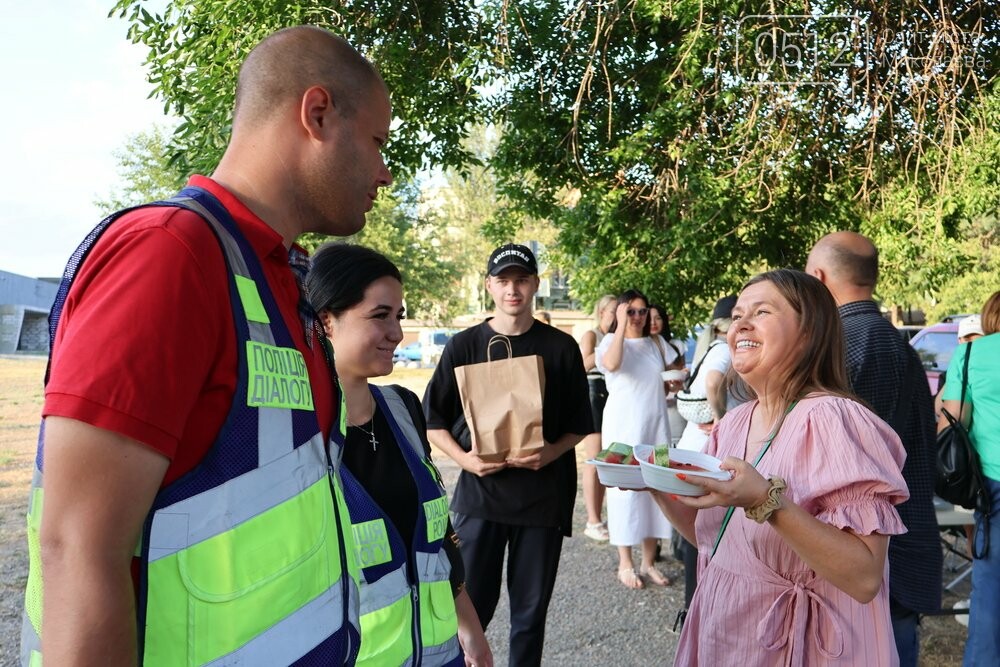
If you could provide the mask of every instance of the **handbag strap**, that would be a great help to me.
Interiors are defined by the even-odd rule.
[[[968,384],[968,372],[973,342],[969,341],[963,364],[963,375],[959,414],[958,416],[958,420],[961,424],[965,400],[966,392]],[[972,419],[974,415],[974,410],[970,415],[970,421],[968,429],[971,431]]]
[[[791,403],[784,413],[780,422],[775,430],[770,436],[758,454],[753,464],[755,469],[764,455],[769,449],[773,441],[776,437],[787,416],[799,401],[797,400]],[[722,538],[728,526],[735,509],[734,505],[728,508],[715,540],[710,558],[714,556],[718,548]]]
[[[972,343],[970,340],[963,363],[963,374],[960,405],[959,412],[957,418],[949,413],[946,408],[942,408],[942,412],[962,426],[967,432],[971,431],[972,421],[974,414],[974,410],[970,415],[970,422],[967,429],[962,422],[962,416],[964,409],[965,397],[968,384],[968,374],[969,362],[971,355]]]
[[[667,363],[665,357],[665,353],[663,347],[661,343],[662,339],[657,333],[655,336],[656,339],[652,340],[652,341],[658,352],[661,358],[661,361],[663,365],[663,371],[668,370]],[[653,338],[652,336],[649,338]]]
[[[723,343],[722,341],[716,340],[711,343],[705,353],[696,365],[692,374],[686,381],[684,387],[685,391],[689,391],[701,367],[712,348]]]
[[[978,481],[981,489],[978,500],[979,515],[976,519],[972,543],[973,559],[980,559],[986,558],[990,545],[990,515],[992,511],[992,499],[989,492],[986,488],[984,478],[979,460],[969,434],[969,445],[973,448],[971,453],[974,466],[973,473]],[[968,372],[973,342],[970,340],[963,363],[963,375],[959,415],[953,427],[964,429],[962,418],[968,381]],[[974,409],[970,415],[970,421],[967,433],[971,430],[972,421],[974,414]],[[982,549],[980,551],[978,536],[983,535]],[[947,414],[946,410],[941,410]]]
[[[675,361],[683,361],[684,354],[683,354],[676,344],[671,340],[664,339],[667,345],[674,350],[675,354]]]

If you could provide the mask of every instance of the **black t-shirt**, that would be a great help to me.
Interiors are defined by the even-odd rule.
[[[464,471],[460,475],[452,503],[452,511],[506,524],[559,527],[567,537],[571,532],[572,513],[577,489],[575,452],[571,450],[539,471],[509,468],[492,475],[478,477]],[[543,406],[543,436],[549,444],[570,433],[584,436],[593,432],[587,381],[578,345],[570,335],[536,320],[528,331],[520,335],[508,336],[514,357],[537,355],[542,356],[545,375]],[[454,336],[446,346],[425,393],[423,403],[428,429],[447,429],[467,452],[471,445],[454,373],[456,366],[486,362],[488,341],[496,334],[487,320]],[[495,345],[494,358],[507,356],[504,345]]]
[[[348,426],[343,458],[344,465],[385,513],[407,546],[412,544],[417,516],[418,495],[415,482],[390,426],[381,409],[376,409],[373,420],[359,426]],[[454,593],[465,579],[464,566],[454,536],[454,531],[449,520],[443,545],[451,563],[450,579]],[[392,386],[407,404],[426,456],[430,458],[430,446],[426,438],[426,429],[418,398],[413,392],[398,386]],[[373,428],[378,445],[373,450],[370,434]]]

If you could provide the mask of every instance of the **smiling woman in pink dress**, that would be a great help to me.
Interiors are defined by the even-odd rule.
[[[728,336],[734,367],[752,400],[727,414],[712,434],[705,451],[721,459],[734,478],[724,483],[687,476],[685,480],[702,486],[707,494],[696,498],[653,494],[674,525],[699,548],[698,587],[683,629],[675,665],[854,665],[868,667],[898,664],[889,615],[887,549],[889,536],[906,531],[893,506],[907,499],[908,491],[900,472],[905,453],[892,428],[855,400],[847,388],[840,320],[832,296],[818,280],[802,272],[784,269],[757,275],[741,291]]]

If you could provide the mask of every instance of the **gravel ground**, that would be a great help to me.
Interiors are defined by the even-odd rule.
[[[669,630],[676,612],[683,603],[683,570],[679,563],[671,559],[658,565],[675,583],[665,589],[654,587],[631,592],[616,582],[616,554],[610,546],[592,541],[582,535],[585,516],[581,497],[578,501],[573,537],[564,541],[558,578],[548,617],[544,662],[545,666],[614,665],[650,665],[669,664],[672,660],[678,637]],[[0,665],[15,665],[17,661],[27,555],[23,534],[24,505],[8,507],[2,529],[7,546],[0,567]],[[487,633],[498,666],[507,664],[507,636],[509,629],[509,612],[505,593]],[[458,472],[457,466],[444,456],[438,456],[438,463],[449,489],[453,488]],[[645,639],[638,641],[635,635],[641,632]]]
[[[668,665],[672,662],[679,636],[670,629],[683,601],[683,570],[681,564],[669,557],[657,565],[675,582],[668,588],[649,587],[638,591],[626,590],[616,579],[616,556],[612,547],[594,542],[581,535],[585,519],[581,494],[577,502],[573,537],[565,540],[555,591],[549,610],[543,664],[547,667]],[[0,495],[7,496],[0,505],[0,611],[0,666],[14,666],[17,661],[24,585],[27,567],[23,525],[26,494],[0,483]],[[940,667],[960,664],[966,630],[950,617],[931,617],[924,619],[921,666]],[[502,595],[497,611],[487,633],[498,667],[507,664],[507,638],[509,619],[506,595]],[[437,461],[447,485],[452,489],[457,478],[458,467],[444,456],[438,456]],[[967,578],[946,599],[945,607],[969,595]],[[955,576],[953,558],[945,563],[946,582]]]
[[[676,613],[684,604],[683,565],[667,555],[657,566],[674,582],[668,588],[649,586],[640,590],[628,590],[617,581],[617,557],[615,549],[606,543],[598,543],[582,536],[586,518],[581,492],[577,498],[573,537],[564,540],[557,580],[548,615],[543,663],[547,667],[594,665],[663,665],[672,663],[679,636],[671,630]],[[509,610],[504,592],[487,633],[497,667],[507,664],[508,654]],[[437,456],[435,460],[450,491],[454,486],[459,469],[448,457]]]
[[[0,497],[9,496],[10,502],[0,504],[0,666],[17,665],[18,649],[21,643],[21,611],[24,606],[24,586],[28,579],[28,546],[24,538],[24,517],[27,512],[27,490],[15,489],[5,486],[0,481]]]
[[[578,494],[574,528],[575,536],[564,541],[558,579],[548,616],[544,663],[545,667],[566,665],[623,667],[672,664],[678,638],[670,629],[683,599],[682,566],[670,558],[658,566],[677,583],[665,589],[653,587],[638,591],[627,590],[616,581],[616,553],[609,545],[595,543],[581,535],[585,519],[582,494]],[[40,379],[44,370],[44,359],[0,358],[0,667],[16,666],[21,622],[21,611],[27,568],[24,520],[41,396]],[[948,667],[960,665],[966,630],[950,616],[924,618],[921,663],[922,667]],[[509,622],[506,595],[502,595],[494,620],[487,632],[498,666],[506,665]],[[423,369],[398,369],[387,381],[402,384],[421,394],[429,373]],[[459,468],[441,454],[436,459],[449,488],[453,488]],[[945,608],[970,595],[967,577],[945,596]],[[952,557],[945,562],[945,581],[952,580],[964,563]]]

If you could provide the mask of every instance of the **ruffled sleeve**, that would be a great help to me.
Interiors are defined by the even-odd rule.
[[[842,529],[847,528],[861,535],[877,534],[892,535],[905,533],[906,529],[894,507],[908,499],[909,492],[901,473],[905,452],[897,435],[887,424],[858,402],[838,397],[818,397],[805,400],[790,414],[781,435],[798,440],[787,444],[797,448],[796,469],[788,481],[792,499],[821,520]]]

